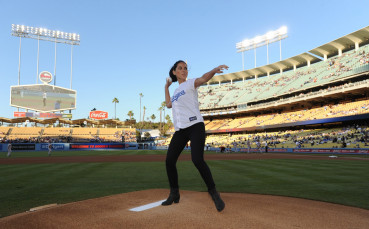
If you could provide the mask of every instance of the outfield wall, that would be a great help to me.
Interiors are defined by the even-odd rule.
[[[53,151],[86,150],[108,150],[117,149],[121,150],[132,149],[138,149],[138,143],[52,143]],[[12,151],[48,151],[48,143],[12,143]],[[0,151],[7,152],[8,144],[0,144]]]
[[[53,151],[93,150],[127,150],[144,149],[146,148],[139,147],[139,143],[52,143],[53,147]],[[329,154],[360,154],[369,155],[369,149],[342,148],[334,148],[336,149],[328,148],[269,148],[268,151],[270,153],[306,153]],[[12,151],[48,151],[48,143],[12,143]],[[256,153],[265,152],[264,148],[259,149],[253,148],[249,150],[246,148],[236,148],[231,150],[231,152],[242,153]],[[0,152],[7,152],[7,148],[8,144],[0,144]],[[208,150],[220,152],[220,149],[218,148],[211,148]],[[148,148],[149,149],[156,149],[156,147]],[[184,150],[190,150],[190,147],[189,147]],[[157,147],[164,150],[167,150],[163,148]],[[229,151],[226,150],[225,153]]]
[[[328,154],[362,154],[369,155],[369,149],[365,149],[345,148],[293,148],[268,148],[268,153],[307,153]],[[250,152],[251,153],[258,153],[262,152],[263,153],[265,152],[265,148],[261,148],[260,150],[256,148],[252,148],[249,150],[246,148],[235,148],[237,149],[232,149],[232,152],[246,153]],[[220,151],[220,149],[218,148],[211,148],[210,150],[216,151]]]

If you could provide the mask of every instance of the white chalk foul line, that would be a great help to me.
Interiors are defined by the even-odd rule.
[[[157,202],[152,203],[137,207],[130,209],[129,210],[131,211],[138,212],[150,209],[161,205],[162,202],[166,200],[166,199],[162,200],[161,200]]]

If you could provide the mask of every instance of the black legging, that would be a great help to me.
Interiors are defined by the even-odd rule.
[[[210,170],[204,159],[205,132],[205,127],[203,122],[192,125],[192,126],[175,132],[171,141],[167,152],[166,163],[166,168],[169,182],[171,189],[178,189],[178,175],[176,165],[179,156],[183,150],[189,140],[191,141],[191,155],[192,161],[200,173],[202,178],[206,184],[209,190],[215,189],[215,184]]]

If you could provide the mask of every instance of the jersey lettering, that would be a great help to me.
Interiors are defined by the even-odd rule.
[[[181,96],[186,94],[184,90],[181,91],[175,95],[174,95],[172,99],[172,104],[174,101],[178,101],[179,97],[181,97]]]

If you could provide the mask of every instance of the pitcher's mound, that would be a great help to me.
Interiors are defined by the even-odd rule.
[[[210,197],[206,192],[180,191],[181,197],[179,204],[175,204],[168,206],[157,206],[138,212],[129,210],[135,208],[157,202],[166,198],[170,190],[156,189],[134,192],[76,202],[43,209],[37,211],[18,214],[0,219],[0,228],[63,228],[67,229],[74,228],[171,228],[179,229],[184,228],[256,228],[334,228],[369,228],[369,210],[316,201],[285,197],[235,193],[220,193],[226,205],[225,209],[218,213]]]

